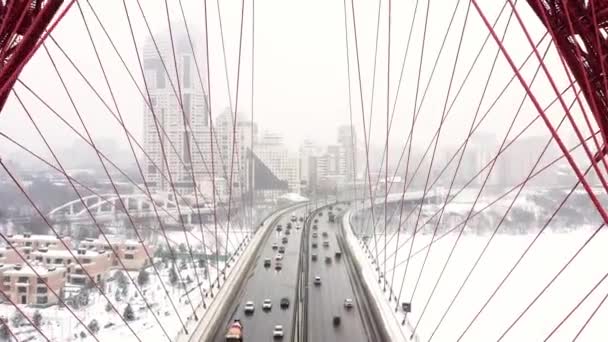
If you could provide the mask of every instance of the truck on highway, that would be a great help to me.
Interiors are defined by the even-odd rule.
[[[226,336],[226,342],[242,342],[243,340],[243,327],[241,322],[237,319],[235,319],[229,327]]]

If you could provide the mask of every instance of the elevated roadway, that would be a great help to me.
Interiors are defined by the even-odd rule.
[[[263,242],[257,254],[253,256],[253,266],[247,271],[248,273],[237,294],[230,299],[228,314],[220,319],[222,323],[211,341],[224,342],[227,326],[235,319],[240,319],[244,328],[244,341],[271,341],[274,325],[282,325],[284,330],[284,341],[291,341],[295,333],[295,313],[297,309],[296,297],[301,249],[304,222],[300,222],[299,217],[306,217],[306,208],[301,208],[286,212],[272,223],[271,231]],[[277,270],[275,256],[280,253],[273,249],[273,244],[286,247],[281,262],[282,268]],[[244,304],[251,300],[255,306],[254,314],[245,315],[244,311]],[[286,226],[291,220],[292,215],[298,217],[297,223],[301,228],[295,229],[296,222],[292,222],[292,227],[288,236]],[[270,299],[273,307],[267,311],[262,310],[262,304],[265,299]],[[281,309],[280,304],[280,298],[289,298],[289,308]],[[271,259],[271,267],[264,266],[264,260],[267,258]],[[278,224],[282,224],[282,229],[279,233],[276,228]],[[287,237],[287,244],[282,244],[282,237]]]
[[[351,262],[349,253],[344,243],[340,228],[341,222],[340,215],[348,208],[342,204],[325,207],[314,213],[315,217],[310,220],[311,228],[307,230],[307,260],[305,264],[307,283],[306,296],[305,341],[332,341],[367,342],[386,341],[382,329],[382,325],[370,309],[370,303],[354,267]],[[352,299],[354,304],[352,308],[348,309],[343,305],[347,298]],[[336,215],[334,222],[329,222],[329,211]],[[334,325],[333,317],[340,317],[340,325]],[[322,280],[320,285],[315,285],[314,280],[318,276]],[[337,257],[335,252],[340,252],[341,256]],[[324,242],[328,242],[328,246],[324,246]],[[316,255],[316,261],[312,258]]]

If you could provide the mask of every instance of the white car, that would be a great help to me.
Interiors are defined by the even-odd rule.
[[[275,325],[274,329],[273,330],[273,338],[283,338],[284,334],[283,326],[281,325]]]
[[[316,276],[314,280],[314,284],[318,286],[321,285],[321,278],[320,276]]]
[[[353,307],[354,306],[353,301],[351,298],[346,298],[344,302],[344,307],[347,309],[349,309]]]
[[[251,301],[247,301],[244,308],[244,312],[247,314],[252,314],[254,312],[255,308],[254,303]]]
[[[264,310],[271,310],[272,304],[271,300],[269,299],[265,299],[263,303],[262,308]]]
[[[275,260],[279,261],[283,259],[283,255],[282,254],[278,254],[275,256]]]
[[[297,230],[301,229],[301,226],[298,224],[296,224],[295,227]]]

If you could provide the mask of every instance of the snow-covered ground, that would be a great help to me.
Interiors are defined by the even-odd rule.
[[[226,220],[204,225],[202,232],[199,225],[191,225],[186,233],[182,230],[167,231],[165,236],[159,233],[151,236],[149,242],[156,246],[155,253],[162,249],[162,255],[156,255],[155,262],[159,267],[160,279],[151,267],[147,268],[149,282],[140,288],[152,310],[150,310],[132,283],[128,280],[124,294],[116,295],[116,291],[123,293],[115,279],[116,270],[110,273],[111,277],[106,283],[106,292],[112,304],[119,311],[120,315],[107,306],[107,300],[95,289],[90,290],[88,304],[77,308],[70,307],[79,319],[74,317],[67,308],[56,305],[46,308],[35,308],[24,305],[18,306],[31,319],[37,310],[42,316],[41,331],[53,341],[95,341],[78,319],[87,325],[93,320],[97,321],[100,329],[95,336],[100,340],[132,341],[137,339],[131,328],[142,341],[154,341],[173,340],[186,322],[193,319],[193,307],[199,316],[204,315],[203,298],[207,304],[211,299],[205,296],[211,285],[215,286],[218,273],[223,271],[225,266],[224,255],[240,254],[241,243],[252,234],[249,222],[243,219],[231,223],[228,233]],[[8,317],[11,332],[15,333],[19,341],[46,341],[26,320],[18,327],[12,323],[11,319],[18,311],[10,304],[0,304],[0,317]],[[186,284],[184,289],[179,279],[172,284],[170,274],[171,264],[167,246],[167,240],[177,257],[176,267],[182,279]],[[269,214],[277,210],[277,206],[268,206],[255,209],[253,222],[259,222]],[[128,303],[134,309],[135,319],[125,324],[120,317]],[[198,259],[204,255],[209,256],[209,275],[205,271],[205,267],[198,267]],[[202,284],[200,291],[197,285],[197,278],[189,255],[188,244],[192,248],[196,270]],[[66,290],[66,294],[77,294],[80,289],[71,287],[71,291]],[[214,255],[217,250],[220,256],[218,266]],[[130,274],[136,281],[139,272],[131,272]],[[161,285],[161,278],[168,291],[166,294]],[[156,321],[161,321],[162,327]]]
[[[536,244],[478,318],[464,337],[464,341],[485,341],[497,339],[594,232],[592,228],[582,228],[575,231],[543,234]],[[608,256],[608,232],[601,231],[588,245],[547,291],[504,338],[510,341],[536,341],[544,339],[578,302],[608,271],[603,262]],[[432,248],[412,302],[412,313],[407,316],[413,325],[419,324],[416,331],[422,341],[427,341],[488,240],[489,235],[468,235],[461,239],[422,319],[420,317],[456,238],[456,234],[451,234]],[[454,340],[461,334],[535,236],[531,234],[508,235],[497,235],[437,331],[434,339],[438,341]],[[555,341],[570,341],[608,291],[608,282],[604,282],[553,336]],[[601,323],[608,318],[608,308],[602,307],[581,335],[580,340],[599,341],[608,335],[608,328]],[[409,302],[424,259],[424,252],[410,260],[400,301]],[[405,263],[394,271],[394,289],[398,294],[405,270]],[[416,238],[415,247],[424,247],[430,240],[430,235],[422,235]],[[387,264],[388,281],[393,278],[392,259]],[[406,259],[409,247],[401,249],[399,257]]]
[[[411,234],[416,216],[405,221],[397,249],[396,238],[390,239],[396,228],[389,226],[386,253],[386,266],[384,248],[378,253],[380,272],[386,271],[386,277],[401,302],[412,302],[412,312],[406,316],[421,341],[455,341],[460,337],[532,241],[565,195],[560,190],[528,191],[517,202],[449,310],[445,313],[490,238],[492,232],[507,208],[512,196],[496,202],[485,212],[469,222],[434,292],[435,285],[458,236],[459,229],[447,232],[464,220],[473,201],[461,200],[449,205],[438,229],[438,236],[446,235],[433,244],[422,274],[422,266],[436,221],[420,230],[411,248]],[[560,270],[599,228],[599,220],[585,193],[577,192],[558,213],[553,222],[540,236],[526,255],[462,337],[461,341],[489,341],[498,339],[506,332],[503,341],[537,341],[546,339],[585,296],[608,272],[604,262],[608,257],[608,231],[600,230],[574,260],[510,330],[509,327]],[[572,341],[608,293],[608,281],[603,281],[551,337],[550,341]],[[577,341],[605,341],[608,334],[608,327],[602,323],[608,319],[608,308],[602,305],[592,319],[580,334]],[[423,208],[420,223],[424,222],[441,206],[432,204]],[[377,231],[376,242],[384,247],[384,232],[381,226]],[[489,196],[481,198],[475,209],[481,208],[494,200]],[[374,256],[374,239],[370,237],[369,242]],[[405,317],[401,311],[397,314],[400,321]],[[410,247],[414,253],[408,263]],[[397,258],[392,257],[397,250]]]
[[[140,288],[153,310],[149,310],[131,282],[128,282],[126,296],[115,297],[115,294],[119,287],[116,280],[107,281],[107,293],[113,305],[122,313],[127,304],[131,305],[135,314],[135,320],[128,322],[131,327],[143,341],[158,341],[167,340],[164,333],[156,322],[154,315],[159,319],[167,333],[173,339],[181,327],[180,316],[183,321],[192,319],[192,308],[186,295],[186,291],[178,285],[171,285],[168,267],[162,267],[160,273],[168,292],[168,296],[164,293],[159,279],[151,268],[147,269],[150,277],[149,283]],[[125,323],[121,319],[115,311],[106,309],[107,301],[95,290],[91,290],[89,305],[84,306],[73,310],[81,321],[88,325],[94,318],[98,322],[100,329],[96,335],[99,340],[131,341],[136,339]],[[81,332],[87,331],[66,308],[55,305],[44,309],[39,309],[42,316],[41,330],[54,341],[94,341],[92,337],[87,335],[84,339],[80,337]],[[187,284],[188,295],[195,308],[201,303],[201,293],[196,286],[196,277],[192,268],[188,267],[179,271],[184,280],[189,278],[193,281]],[[20,341],[44,341],[41,335],[28,324],[16,329],[11,323],[10,328],[15,333]],[[216,278],[215,265],[211,266],[209,277],[204,277],[204,272],[197,268],[204,289],[208,288],[209,281],[213,282]],[[0,304],[0,315],[11,318],[16,310],[12,305]],[[21,309],[31,318],[36,309],[20,305]],[[173,301],[179,314],[172,308],[169,298]],[[136,280],[139,272],[131,272],[132,277]]]

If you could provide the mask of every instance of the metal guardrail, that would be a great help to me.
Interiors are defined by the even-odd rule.
[[[361,282],[370,301],[374,303],[372,309],[377,317],[381,318],[383,329],[385,330],[387,341],[411,341],[418,342],[420,338],[416,335],[412,336],[411,333],[406,337],[401,325],[385,297],[385,293],[380,287],[378,283],[378,278],[374,275],[376,271],[369,263],[367,258],[357,258],[357,256],[366,255],[364,250],[360,246],[358,238],[353,233],[351,222],[351,211],[349,210],[344,215],[342,219],[342,229],[344,236],[345,244],[352,254],[350,259],[354,261]]]

